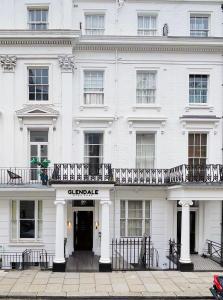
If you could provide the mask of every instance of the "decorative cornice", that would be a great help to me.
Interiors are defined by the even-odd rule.
[[[70,55],[71,56],[66,55],[62,55],[58,57],[58,61],[61,68],[61,71],[64,72],[73,72],[75,64],[74,63],[74,56]]]
[[[16,65],[17,60],[16,56],[2,55],[4,56],[0,56],[0,62],[2,67],[5,73],[6,72],[14,72]]]

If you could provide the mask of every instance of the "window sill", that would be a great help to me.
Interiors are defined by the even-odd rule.
[[[108,106],[102,105],[83,105],[81,106],[80,107],[80,111],[83,111],[85,109],[104,109],[102,110],[106,111],[108,110]]]
[[[133,106],[133,111],[135,111],[139,109],[153,109],[159,112],[160,110],[161,112],[161,106],[159,105],[151,104],[145,105],[147,104],[142,105],[144,104],[140,105],[137,105]]]
[[[45,244],[40,241],[13,241],[9,243],[8,246],[11,247],[19,247],[17,246],[26,247],[32,246],[39,247],[43,247],[44,245]]]
[[[185,111],[188,112],[194,109],[195,110],[199,109],[206,110],[210,110],[208,111],[213,112],[214,108],[213,106],[205,104],[200,104],[202,105],[190,105],[185,107]]]

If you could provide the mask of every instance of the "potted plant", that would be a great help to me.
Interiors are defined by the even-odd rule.
[[[43,161],[39,161],[37,158],[33,158],[31,161],[31,164],[35,164],[39,166],[40,166],[41,170],[40,171],[40,176],[42,183],[42,185],[47,185],[48,181],[48,175],[47,168],[49,167],[50,161],[51,160],[44,159]]]

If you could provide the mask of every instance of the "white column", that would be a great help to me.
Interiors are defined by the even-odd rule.
[[[62,162],[67,163],[72,163],[72,128],[73,106],[72,107],[73,100],[73,76],[74,64],[74,60],[73,56],[69,55],[63,55],[58,58],[61,69],[61,83],[62,95],[61,94],[62,111]]]
[[[110,229],[109,218],[110,220],[109,211],[109,207],[111,203],[111,202],[107,200],[103,200],[100,202],[102,207],[101,218],[101,256],[99,262],[99,263],[104,264],[109,264],[111,263],[110,256]]]
[[[189,200],[183,200],[178,203],[182,206],[181,231],[181,252],[180,263],[187,264],[187,263],[191,263],[190,254],[190,205],[194,204],[193,203],[193,201]]]
[[[63,200],[57,200],[54,202],[56,206],[56,235],[55,252],[55,256],[54,263],[58,264],[61,263],[65,263],[64,250],[64,211],[65,201]]]

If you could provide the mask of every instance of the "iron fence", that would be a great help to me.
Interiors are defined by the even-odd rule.
[[[51,269],[53,265],[54,254],[49,253],[48,254],[46,250],[42,249],[26,249],[25,251],[21,252],[11,252],[3,251],[5,252],[0,252],[0,269],[12,269],[23,270],[27,269],[31,267],[37,266],[42,270],[44,270]]]
[[[222,266],[223,266],[223,249],[222,244],[209,240],[207,240],[207,254],[209,257],[209,258],[218,263]]]
[[[159,257],[158,252],[153,246],[151,241],[151,237],[135,238],[127,238],[113,239],[111,244],[112,250],[112,269],[115,270],[127,271],[140,270],[147,270],[155,268],[158,268],[159,262]]]
[[[175,240],[171,240],[170,238],[169,243],[169,252],[168,256],[169,262],[169,269],[172,270],[179,270],[179,264],[181,249],[181,244],[176,243]]]

